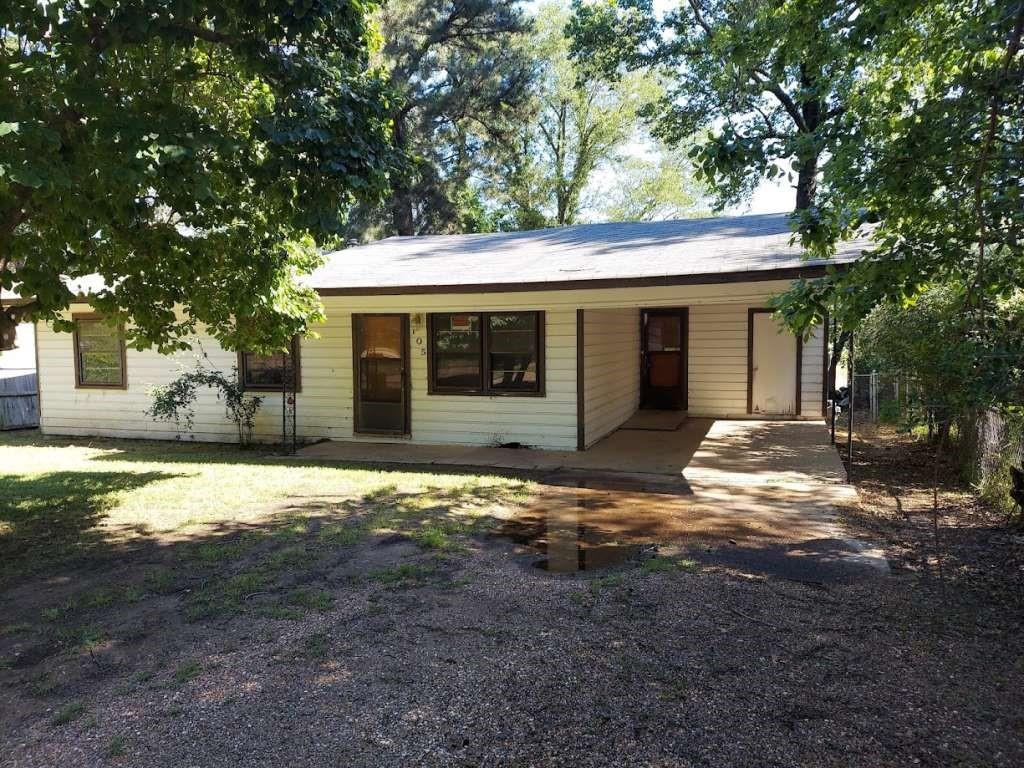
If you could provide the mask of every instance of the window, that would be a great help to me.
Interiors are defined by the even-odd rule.
[[[283,358],[288,357],[289,373],[294,373],[296,391],[301,390],[300,340],[296,336],[292,341],[290,352],[265,355],[248,352],[239,353],[238,365],[240,378],[244,389],[259,391],[281,391],[284,377]]]
[[[74,335],[76,386],[80,388],[126,388],[125,355],[125,347],[121,331],[104,322],[99,315],[72,315],[76,324]]]
[[[430,358],[430,394],[543,395],[543,338],[544,312],[511,312],[507,313],[455,313],[433,314],[429,316]]]

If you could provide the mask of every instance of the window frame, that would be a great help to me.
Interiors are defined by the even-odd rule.
[[[73,351],[75,374],[75,388],[91,390],[127,390],[127,365],[126,346],[123,333],[123,325],[118,325],[114,330],[118,337],[120,358],[120,381],[116,383],[92,383],[84,381],[82,364],[79,327],[79,323],[83,321],[90,323],[96,322],[105,324],[104,317],[101,313],[91,312],[87,313],[72,313],[71,317],[74,324],[73,335]]]
[[[250,352],[238,351],[238,357],[237,366],[239,383],[243,391],[262,392],[282,392],[284,385],[249,385],[246,381],[247,368],[246,363],[246,355],[255,354]],[[297,334],[291,341],[291,353],[295,370],[295,385],[294,390],[297,394],[302,391],[301,380],[302,382],[301,347],[300,338]]]
[[[546,315],[544,310],[470,311],[453,310],[427,313],[428,395],[482,396],[487,397],[546,397],[545,342]],[[494,315],[535,315],[535,339],[537,347],[537,359],[536,363],[537,385],[535,389],[497,389],[492,386],[490,355],[491,331],[489,318]],[[436,379],[437,371],[435,356],[435,342],[437,330],[437,316],[476,315],[481,330],[479,347],[481,380],[481,388],[438,386]]]

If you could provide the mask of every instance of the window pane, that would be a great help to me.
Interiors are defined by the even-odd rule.
[[[437,386],[468,389],[480,389],[480,371],[481,363],[479,354],[475,353],[467,355],[457,354],[445,354],[435,353],[434,363],[435,367],[435,379]]]
[[[377,358],[400,359],[402,355],[402,325],[399,319],[392,316],[368,316],[362,316],[362,349],[360,353],[363,358]]]
[[[99,320],[80,320],[78,322],[78,346],[80,383],[88,385],[104,385],[121,386],[123,382],[123,361],[121,351],[121,340],[117,330]]]
[[[434,364],[435,386],[441,388],[476,389],[481,389],[480,316],[475,314],[448,314],[433,316],[434,335]]]
[[[283,381],[282,360],[281,354],[267,355],[259,355],[252,353],[245,353],[245,386],[258,387],[280,387]]]
[[[489,316],[489,347],[491,375],[491,388],[499,390],[537,390],[538,333],[536,313],[517,313],[513,314],[493,314]]]
[[[399,316],[377,316],[367,315],[360,318],[359,356],[360,360],[360,401],[364,403],[401,403],[403,398],[403,322]]]
[[[647,342],[648,350],[653,352],[662,351],[681,351],[681,319],[677,316],[661,316],[655,315],[648,318],[647,329]]]
[[[282,353],[278,352],[270,355],[263,355],[247,352],[243,356],[243,386],[257,388],[282,388],[284,375]],[[289,371],[297,380],[298,372],[293,369],[291,360],[289,360]],[[296,339],[293,343],[293,350],[297,343]],[[291,357],[291,353],[285,353],[286,357]]]

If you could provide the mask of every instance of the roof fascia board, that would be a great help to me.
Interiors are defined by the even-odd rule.
[[[441,284],[402,286],[326,287],[316,289],[321,296],[407,295],[523,292],[696,285],[706,285],[823,277],[830,266],[840,269],[849,266],[844,263],[834,263],[776,269],[690,275],[658,276],[627,278],[607,278],[511,283],[488,283],[445,285]]]

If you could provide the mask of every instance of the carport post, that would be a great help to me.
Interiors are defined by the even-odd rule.
[[[849,383],[848,398],[849,402],[848,411],[848,433],[847,440],[848,462],[848,481],[852,481],[853,473],[853,439],[854,413],[855,377],[854,334],[851,332],[849,343],[849,356],[850,360],[849,373]]]
[[[836,384],[834,352],[834,347],[830,344],[827,348],[827,352],[829,356],[829,363],[826,371],[827,387],[831,413],[830,438],[831,445],[835,447],[836,441]],[[838,322],[833,315],[831,339],[838,339]]]

